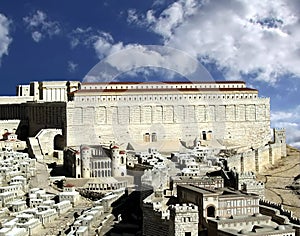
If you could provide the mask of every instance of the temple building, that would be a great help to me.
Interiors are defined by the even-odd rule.
[[[258,147],[270,142],[270,109],[269,98],[259,98],[257,89],[247,88],[245,82],[239,81],[218,81],[216,82],[147,82],[141,83],[133,82],[89,83],[81,83],[81,89],[75,92],[73,100],[67,103],[67,122],[66,144],[70,146],[83,144],[86,139],[93,143],[117,141],[118,143],[129,142],[135,147],[144,146],[149,143],[153,146],[157,146],[161,150],[179,146],[179,140],[190,142],[198,138],[203,141],[213,139],[225,146],[231,145],[251,147]]]
[[[237,166],[239,171],[244,171],[245,165],[249,165],[249,171],[259,172],[262,166],[270,164],[286,155],[285,142],[285,130],[275,129],[273,141],[270,130],[270,98],[259,97],[257,89],[248,88],[244,81],[176,82],[137,82],[83,83],[76,81],[45,81],[41,82],[32,82],[28,85],[18,85],[17,90],[17,96],[5,97],[0,97],[0,127],[4,133],[5,129],[14,130],[20,140],[28,140],[30,154],[38,159],[46,155],[52,155],[61,158],[64,147],[78,147],[83,144],[93,145],[117,143],[124,149],[128,147],[137,151],[142,151],[152,147],[160,151],[177,152],[183,147],[192,148],[195,143],[203,147],[227,150],[232,149],[239,150],[228,166]]]

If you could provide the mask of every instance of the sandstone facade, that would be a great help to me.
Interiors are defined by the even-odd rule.
[[[152,142],[179,142],[179,139],[190,141],[201,136],[203,132],[212,133],[214,138],[230,144],[258,147],[270,141],[270,111],[269,98],[258,98],[258,90],[247,88],[244,82],[223,82],[207,83],[203,82],[195,83],[182,82],[174,83],[117,83],[99,84],[82,84],[82,89],[74,93],[74,101],[67,103],[67,146],[75,146],[85,142],[93,143],[117,141],[118,143],[129,142],[133,144]]]

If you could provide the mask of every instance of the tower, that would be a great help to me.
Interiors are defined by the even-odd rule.
[[[170,213],[169,235],[184,236],[188,235],[191,236],[197,236],[198,234],[198,208],[196,205],[192,204],[175,204],[177,205],[172,205],[169,207]]]
[[[90,165],[91,151],[90,147],[86,146],[81,146],[81,168],[82,178],[90,178]]]
[[[81,167],[82,165],[80,153],[77,149],[77,151],[75,151],[75,174],[74,172],[75,178],[80,178],[82,177],[82,173],[81,168],[83,167]]]
[[[286,155],[286,133],[285,129],[281,128],[283,129],[273,129],[274,137],[274,142],[280,144],[281,146],[281,157],[286,157],[287,153]]]
[[[115,177],[121,177],[127,175],[126,162],[126,152],[125,150],[121,150],[118,146],[113,146],[111,149],[111,155],[112,161],[111,159],[112,167],[112,176]]]

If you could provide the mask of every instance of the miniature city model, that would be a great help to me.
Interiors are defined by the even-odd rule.
[[[76,81],[46,81],[17,86],[17,96],[0,98],[0,129],[2,133],[0,157],[0,204],[0,235],[45,235],[49,233],[56,235],[103,235],[118,232],[145,235],[198,235],[204,233],[208,235],[300,235],[300,221],[282,205],[268,201],[265,195],[265,183],[256,180],[257,175],[287,156],[285,129],[274,129],[271,137],[270,116],[270,99],[259,97],[257,89],[247,88],[243,81],[189,82],[140,82],[83,83]],[[56,164],[62,168],[61,176],[49,176],[53,166],[56,171]],[[130,204],[142,211],[142,216],[136,215]],[[132,200],[131,196],[138,192],[139,199]]]

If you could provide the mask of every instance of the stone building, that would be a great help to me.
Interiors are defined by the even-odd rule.
[[[258,90],[247,88],[245,83],[240,81],[218,81],[216,82],[167,82],[163,83],[155,82],[147,82],[143,83],[133,82],[89,83],[83,83],[80,90],[74,92],[74,100],[67,103],[67,145],[72,146],[80,145],[88,140],[92,143],[100,141],[106,143],[113,141],[120,143],[129,142],[134,146],[145,145],[150,143],[160,145],[160,149],[167,148],[168,144],[179,144],[179,139],[191,141],[198,137],[204,140],[212,138],[222,140],[226,143],[234,144],[243,146],[256,147],[262,146],[270,140],[270,107],[268,98],[262,98],[258,96]]]
[[[119,143],[130,141],[137,144],[146,143],[176,142],[180,139],[185,140],[193,140],[197,137],[203,140],[216,139],[222,139],[230,143],[255,147],[263,145],[270,140],[269,129],[270,125],[269,98],[259,98],[257,90],[248,88],[243,81],[189,82],[150,82],[142,83],[136,82],[82,83],[75,81],[47,81],[45,82],[33,82],[28,86],[22,85],[17,87],[17,97],[1,97],[0,102],[1,119],[20,119],[21,123],[18,132],[22,135],[27,129],[27,134],[34,135],[47,123],[47,128],[62,128],[66,141],[67,146],[77,146],[87,142],[93,144],[101,142],[117,141]]]
[[[112,142],[129,144],[136,150],[144,150],[151,146],[155,147],[159,150],[179,151],[183,143],[188,145],[197,139],[201,145],[218,144],[218,147],[237,147],[244,148],[246,154],[230,157],[229,167],[237,166],[239,172],[244,172],[246,167],[253,171],[259,172],[262,166],[272,164],[286,154],[285,147],[285,130],[275,130],[274,141],[271,141],[270,132],[270,107],[269,98],[259,97],[256,89],[247,88],[245,82],[239,81],[193,82],[122,82],[100,83],[81,83],[77,81],[46,81],[42,82],[32,82],[28,85],[20,85],[17,89],[17,97],[0,97],[0,129],[3,122],[13,128],[21,141],[31,137],[29,150],[33,150],[32,156],[55,155],[54,150],[62,150],[64,146],[74,147],[86,143],[93,145]],[[61,129],[61,134],[55,131],[55,135],[47,135],[43,142],[48,144],[47,151],[40,151],[36,137],[42,129],[54,130]],[[120,169],[118,174],[123,174]]]
[[[205,176],[188,177],[184,176],[173,176],[171,177],[170,178],[170,190],[172,193],[172,195],[177,195],[177,185],[185,185],[192,184],[196,186],[212,189],[217,188],[223,188],[224,186],[224,181],[222,177],[220,176],[211,177]]]
[[[127,175],[126,162],[126,152],[115,145],[111,146],[111,148],[105,148],[100,145],[81,145],[78,150],[71,148],[67,148],[64,152],[64,167],[67,171],[71,177],[78,178],[86,178],[109,177],[122,177]]]
[[[171,236],[175,235],[182,236],[198,236],[198,207],[193,204],[177,204],[176,201],[172,201],[172,198],[167,198],[161,189],[156,189],[153,193],[143,200],[142,206],[143,212],[143,235],[148,236],[154,236],[158,235],[165,236]]]
[[[35,101],[54,102],[58,101],[63,102],[70,100],[71,93],[79,89],[80,87],[80,82],[78,81],[46,81],[40,82],[34,81],[29,83],[31,84],[27,85],[18,85],[16,89],[16,95],[19,97],[32,98],[34,102]]]
[[[196,205],[192,204],[175,204],[177,205],[172,205],[169,207],[170,213],[170,218],[169,235],[184,236],[198,236],[198,208]]]
[[[162,190],[157,189],[149,196],[143,200],[143,235],[149,236],[160,235],[164,235],[168,236],[175,235],[203,235],[214,236],[255,235],[298,236],[300,232],[299,219],[293,218],[291,212],[284,210],[280,205],[258,200],[259,196],[252,194],[247,194],[233,189],[223,188],[213,190],[192,185],[178,185],[178,198],[173,200],[170,196],[164,195]]]
[[[41,129],[48,128],[58,128],[63,130],[65,135],[66,123],[66,102],[72,99],[72,93],[80,88],[80,81],[45,81],[43,82],[32,82],[28,85],[17,85],[17,96],[4,96],[0,97],[0,119],[2,124],[2,120],[19,120],[19,123],[15,126],[16,132],[21,140],[25,140],[29,136],[35,136]]]
[[[227,217],[235,216],[252,215],[259,212],[259,196],[252,194],[246,194],[242,192],[226,188],[214,190],[200,187],[192,185],[177,185],[177,195],[180,203],[192,203],[198,206],[199,212],[199,229],[202,230],[208,228],[207,222],[207,218],[210,217],[215,218],[215,216],[229,218]]]

